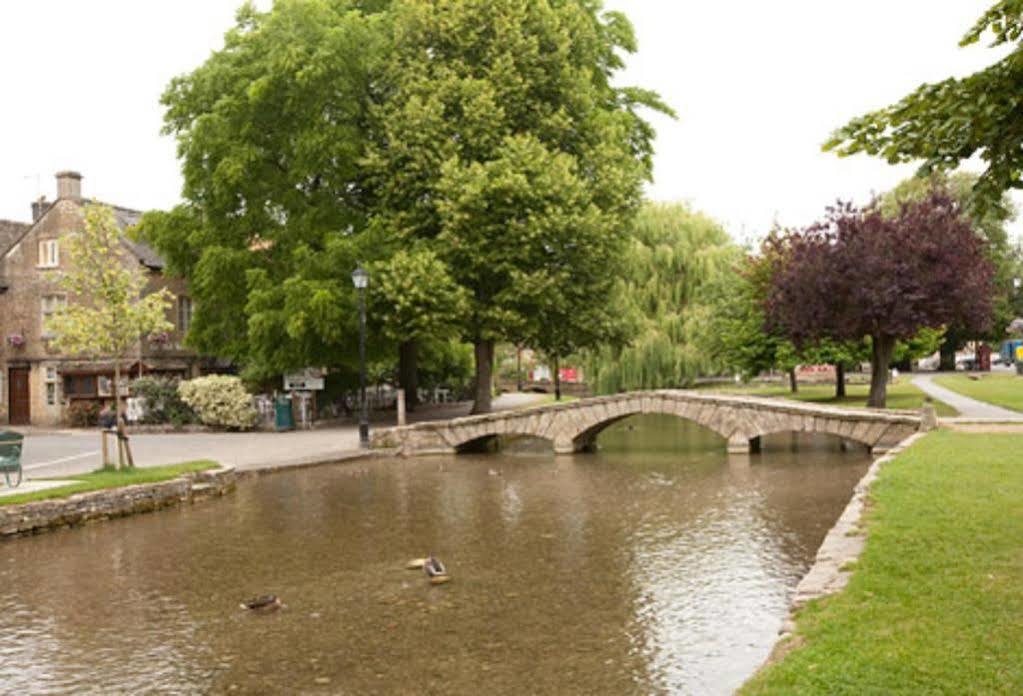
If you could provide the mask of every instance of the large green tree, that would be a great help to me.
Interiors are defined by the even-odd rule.
[[[987,167],[974,186],[980,205],[997,204],[1005,190],[1023,187],[1023,92],[1019,88],[1023,78],[1023,0],[1002,0],[985,13],[960,41],[962,47],[974,44],[987,34],[993,37],[993,46],[1013,45],[1010,53],[987,68],[963,78],[950,78],[934,84],[925,84],[895,104],[854,119],[835,132],[824,148],[846,155],[862,152],[882,157],[891,163],[923,160],[922,173],[938,169],[951,170],[977,154]]]
[[[388,91],[372,110],[373,136],[364,161],[375,222],[404,244],[428,244],[447,265],[455,282],[467,292],[468,310],[457,319],[463,336],[475,346],[476,382],[474,412],[490,411],[494,342],[535,336],[537,324],[549,321],[553,304],[562,315],[606,299],[613,269],[607,266],[618,255],[627,223],[640,201],[642,181],[650,176],[653,132],[636,112],[643,106],[666,110],[652,92],[612,86],[613,75],[623,66],[621,53],[635,50],[632,28],[620,13],[602,13],[599,2],[576,0],[400,0],[393,5],[391,53],[382,80]],[[553,290],[572,286],[572,293]]]
[[[381,245],[360,235],[368,216],[360,163],[368,136],[370,106],[386,44],[384,3],[347,0],[277,0],[270,12],[259,12],[249,3],[238,12],[236,26],[225,35],[225,45],[192,72],[174,79],[164,94],[166,132],[176,137],[184,180],[183,203],[171,211],[146,213],[140,229],[166,256],[169,272],[187,277],[198,308],[187,340],[199,350],[237,360],[256,378],[307,365],[338,366],[353,361],[356,330],[355,296],[349,275],[357,263],[378,257]]]

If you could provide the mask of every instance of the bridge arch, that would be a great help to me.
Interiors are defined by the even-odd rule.
[[[502,436],[519,435],[552,441],[555,453],[570,453],[592,449],[599,433],[613,423],[636,414],[663,414],[676,416],[711,430],[725,439],[731,452],[746,452],[756,448],[761,437],[786,432],[829,434],[877,450],[887,449],[922,428],[921,415],[910,412],[890,412],[832,407],[773,399],[673,390],[637,392],[592,398],[524,410],[482,415],[373,431],[373,447],[397,448],[402,454],[448,453],[469,450]]]

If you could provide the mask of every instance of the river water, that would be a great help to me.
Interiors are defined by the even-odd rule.
[[[540,443],[520,441],[501,454],[364,462],[281,473],[242,482],[235,493],[217,501],[0,543],[0,692],[15,693],[653,694],[724,694],[737,688],[767,656],[787,610],[789,597],[870,461],[865,451],[843,452],[832,439],[784,435],[766,439],[761,455],[728,456],[716,435],[672,417],[647,416],[624,420],[601,435],[599,454],[556,458]],[[435,587],[405,563],[433,552],[447,564],[453,581]],[[239,601],[266,592],[278,593],[286,607],[267,615],[239,609]]]

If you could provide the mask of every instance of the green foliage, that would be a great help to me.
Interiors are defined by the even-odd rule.
[[[621,14],[600,15],[598,2],[523,3],[516,0],[408,0],[394,4],[391,48],[382,80],[391,90],[372,110],[375,134],[363,160],[379,223],[404,243],[427,244],[447,266],[454,281],[464,289],[469,307],[455,319],[465,339],[481,345],[501,340],[545,342],[544,348],[561,351],[596,341],[605,332],[553,335],[566,317],[574,317],[609,296],[607,259],[616,257],[629,219],[640,201],[642,183],[651,173],[652,129],[636,114],[640,107],[664,108],[651,92],[613,87],[610,78],[623,66],[619,53],[636,47],[631,27]],[[479,408],[486,410],[488,360],[481,351]],[[593,326],[604,327],[606,315]]]
[[[463,315],[468,304],[465,289],[455,283],[447,267],[434,252],[428,249],[421,249],[417,251],[399,250],[388,258],[370,265],[369,270],[372,281],[368,291],[371,316],[376,317],[385,335],[396,343],[454,334],[451,318]]]
[[[246,377],[257,380],[306,364],[348,370],[355,361],[356,299],[348,275],[358,262],[371,267],[371,359],[394,350],[394,342],[444,340],[455,332],[474,342],[502,339],[548,341],[563,351],[610,337],[614,314],[592,307],[610,294],[606,259],[615,257],[651,169],[653,130],[638,114],[644,107],[668,111],[652,91],[611,85],[625,53],[636,49],[629,21],[587,0],[551,3],[510,0],[373,1],[287,0],[265,13],[246,5],[221,49],[195,70],[174,80],[164,94],[166,132],[176,136],[183,169],[185,203],[171,212],[146,214],[140,232],[167,256],[170,271],[189,277],[198,308],[188,340],[195,348],[243,363]],[[587,332],[553,332],[584,312],[592,312]]]
[[[847,586],[838,594],[809,603],[796,617],[796,641],[791,652],[763,668],[739,693],[744,694],[1014,694],[1023,692],[1023,569],[1020,559],[1020,540],[1023,536],[1023,467],[1019,466],[1021,434],[973,434],[941,430],[930,434],[885,466],[871,489],[866,524],[867,542]]]
[[[1023,75],[1023,48],[1018,44],[1023,23],[1023,1],[1003,0],[994,5],[963,38],[961,45],[973,44],[989,31],[994,35],[994,45],[1010,43],[1017,45],[1008,55],[990,66],[964,78],[950,78],[934,84],[925,84],[895,104],[854,119],[834,133],[823,148],[845,155],[861,152],[882,157],[892,164],[922,159],[921,174],[953,169],[976,155],[986,162],[986,169],[973,186],[979,206],[998,205],[1004,191],[1023,185],[1023,95],[1018,88]]]
[[[306,365],[337,366],[353,360],[354,291],[348,276],[358,261],[367,259],[352,242],[353,232],[364,228],[366,218],[359,160],[364,148],[373,80],[384,40],[380,2],[349,2],[330,0],[292,0],[276,3],[270,12],[260,12],[247,5],[239,12],[236,26],[225,36],[225,46],[192,72],[174,79],[164,94],[165,132],[176,136],[184,181],[184,204],[169,212],[146,213],[139,232],[166,255],[170,272],[188,277],[197,308],[188,340],[196,349],[236,360],[256,379]]]
[[[706,349],[710,323],[714,316],[704,288],[734,279],[731,269],[742,254],[717,222],[680,204],[648,204],[643,206],[632,227],[630,237],[618,262],[623,276],[617,283],[615,294],[624,322],[633,328],[633,338],[624,348],[604,347],[587,354],[586,367],[587,379],[597,393],[612,393],[631,389],[673,387],[690,382],[698,375],[716,372],[721,363],[717,354]]]
[[[220,375],[212,375],[181,382],[177,387],[182,401],[195,411],[203,424],[234,430],[248,430],[256,424],[258,416],[251,395],[246,391],[239,377]]]
[[[141,423],[146,424],[171,424],[175,426],[180,426],[198,422],[198,416],[191,407],[182,400],[178,390],[180,380],[169,378],[149,376],[139,378],[131,382],[130,389],[132,394],[145,400],[144,414]]]
[[[54,347],[63,352],[86,355],[93,358],[107,357],[119,361],[136,353],[141,337],[154,333],[172,330],[174,326],[165,318],[171,299],[167,289],[145,294],[147,279],[137,263],[129,257],[121,241],[121,233],[111,210],[105,206],[90,204],[85,207],[85,225],[83,230],[68,236],[64,243],[67,256],[67,263],[59,278],[60,287],[69,294],[69,305],[50,318],[48,328],[54,335]]]

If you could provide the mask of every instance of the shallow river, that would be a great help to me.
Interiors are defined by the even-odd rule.
[[[728,456],[716,435],[671,417],[650,416],[626,420],[602,434],[599,454],[556,458],[537,443],[516,443],[502,454],[365,462],[246,479],[235,493],[218,501],[0,543],[0,693],[103,693],[590,694],[731,693],[769,653],[792,592],[870,461],[865,451],[844,452],[831,440],[785,435],[766,440],[761,455]],[[404,570],[408,560],[432,552],[444,561],[454,581],[430,587],[421,571]],[[241,599],[269,592],[280,594],[286,607],[264,616],[238,608]]]

